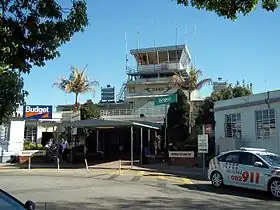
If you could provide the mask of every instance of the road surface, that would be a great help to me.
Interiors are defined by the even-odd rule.
[[[115,172],[86,175],[83,173],[61,173],[39,171],[23,172],[19,171],[11,172],[0,172],[0,177],[1,181],[0,186],[2,189],[6,190],[19,199],[24,202],[30,199],[36,202],[36,209],[47,209],[66,209],[64,210],[81,209],[85,210],[92,209],[185,209],[207,209],[211,210],[234,209],[280,209],[280,202],[273,200],[264,193],[251,191],[247,191],[227,188],[219,190],[214,189],[205,181],[189,181],[191,180],[175,177],[165,176],[161,174],[130,173],[119,174]]]

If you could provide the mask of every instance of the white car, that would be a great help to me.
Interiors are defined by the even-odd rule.
[[[227,185],[258,190],[267,191],[277,198],[280,198],[280,156],[266,151],[265,149],[247,148],[240,148],[240,150],[231,151],[223,153],[211,159],[209,163],[208,178],[211,182],[214,187],[220,187],[223,185]]]

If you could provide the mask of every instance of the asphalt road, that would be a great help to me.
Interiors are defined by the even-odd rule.
[[[183,182],[175,181],[177,177],[166,177],[161,175],[153,178],[146,178],[143,173],[141,178],[137,178],[138,174],[123,174],[119,175],[115,173],[99,174],[88,176],[80,174],[72,175],[60,173],[59,175],[54,172],[50,173],[44,172],[0,172],[0,188],[6,190],[19,199],[24,202],[29,199],[36,201],[36,209],[47,209],[70,209],[81,209],[85,210],[90,209],[153,209],[157,208],[166,209],[207,209],[211,210],[234,209],[280,209],[280,202],[273,200],[268,196],[265,193],[227,188],[216,190],[211,187],[208,182],[204,181]]]

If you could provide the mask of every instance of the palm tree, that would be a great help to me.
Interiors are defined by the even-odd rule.
[[[71,72],[68,78],[64,77],[60,79],[58,79],[60,80],[52,85],[55,86],[64,91],[67,93],[74,93],[75,95],[75,107],[79,106],[78,105],[78,98],[79,94],[90,92],[94,92],[96,87],[100,85],[99,84],[97,81],[90,81],[86,75],[85,76],[85,72],[86,66],[83,70],[79,71],[80,70],[76,67],[72,67],[70,68]]]
[[[193,105],[191,101],[191,94],[196,90],[197,90],[201,89],[205,84],[209,84],[213,81],[209,78],[204,79],[200,81],[199,82],[199,77],[202,76],[202,71],[198,69],[194,66],[191,66],[187,76],[180,74],[182,73],[175,72],[171,79],[169,80],[168,87],[169,89],[174,88],[180,89],[185,92],[185,90],[188,94],[189,112],[189,120],[188,124],[189,130],[189,139],[191,135],[192,125]]]

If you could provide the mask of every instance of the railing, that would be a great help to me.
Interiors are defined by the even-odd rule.
[[[179,63],[164,63],[162,64],[157,64],[153,65],[155,64],[149,65],[139,65],[138,67],[138,71],[155,71],[168,70],[172,70],[179,69],[181,68],[181,64]]]
[[[181,63],[161,63],[163,64],[159,64],[141,65],[137,65],[139,66],[135,68],[127,67],[127,74],[134,74],[138,72],[144,72],[142,71],[151,72],[167,71],[176,70],[181,70],[185,69],[183,68]]]
[[[159,92],[151,93],[146,92],[148,93],[125,93],[125,96],[128,97],[134,96],[145,97],[158,97],[159,95],[162,96],[166,96],[168,95],[170,91],[167,93],[161,93],[163,92],[157,93]]]
[[[62,113],[61,117],[62,119],[60,120],[65,121],[70,121],[73,113],[73,111],[63,111],[60,113]]]
[[[142,114],[147,115],[164,115],[165,111],[165,109],[164,107],[160,107],[158,108],[149,108],[131,109],[124,109],[102,110],[100,111],[100,115],[103,116],[111,116],[128,115],[138,115]]]
[[[167,77],[163,78],[148,78],[142,79],[132,80],[128,80],[127,83],[129,84],[131,83],[136,84],[151,83],[166,83],[171,79]]]

